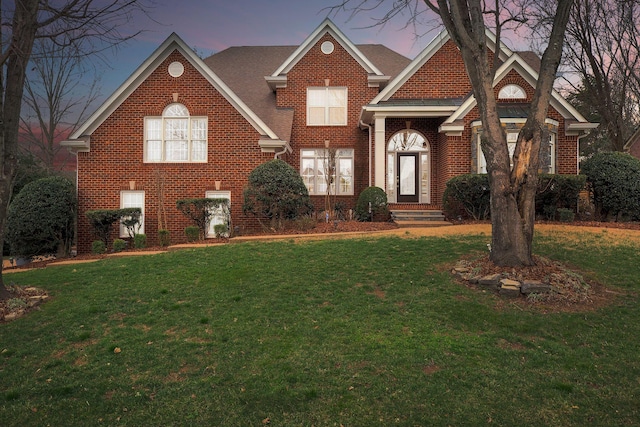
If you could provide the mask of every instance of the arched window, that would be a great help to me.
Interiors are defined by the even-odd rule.
[[[172,103],[165,108],[161,117],[145,117],[145,162],[207,162],[207,117],[191,117],[188,110],[182,103]]]
[[[502,88],[499,92],[498,97],[500,99],[526,99],[526,94],[522,87],[515,84],[508,84]]]

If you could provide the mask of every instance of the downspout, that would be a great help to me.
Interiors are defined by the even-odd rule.
[[[360,126],[362,127],[366,127],[368,130],[368,186],[371,187],[372,185],[372,142],[371,129],[371,125],[364,123],[361,119],[360,122]]]
[[[279,159],[279,155],[280,156],[285,153],[286,153],[288,147],[286,143],[285,145],[282,150],[282,151],[277,152],[279,151],[274,152],[274,159]]]

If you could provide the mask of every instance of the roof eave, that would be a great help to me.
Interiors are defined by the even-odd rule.
[[[77,154],[79,152],[90,152],[90,137],[86,136],[81,139],[72,139],[59,142],[61,146],[67,148],[68,151],[73,154]]]

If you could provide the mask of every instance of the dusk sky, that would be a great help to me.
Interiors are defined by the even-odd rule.
[[[329,7],[338,4],[341,0],[237,0],[233,1],[211,0],[188,0],[176,1],[160,0],[149,12],[150,17],[139,17],[134,22],[134,28],[145,32],[106,57],[110,68],[101,72],[101,102],[113,93],[125,80],[172,32],[176,33],[191,47],[196,49],[198,54],[205,57],[232,46],[253,45],[299,45],[328,15],[340,30],[355,44],[375,43],[384,45],[412,59],[417,55],[442,28],[433,15],[426,13],[426,6],[422,6],[425,11],[419,28],[407,27],[408,14],[397,16],[383,27],[377,26],[371,28],[378,18],[388,11],[388,2],[373,11],[364,11],[351,18],[349,12],[342,11],[331,13]],[[513,47],[513,43],[505,39],[509,46]],[[421,37],[415,37],[416,30]],[[356,5],[361,0],[353,0]],[[378,0],[371,0],[372,5]]]
[[[440,30],[435,21],[424,25],[418,30],[425,35],[416,40],[413,27],[405,28],[407,17],[399,16],[384,27],[364,28],[373,24],[375,19],[388,11],[381,6],[378,10],[362,13],[351,19],[349,11],[330,14],[328,8],[341,0],[245,0],[227,1],[217,0],[207,1],[199,0],[167,1],[161,0],[154,9],[149,10],[150,18],[140,17],[135,22],[136,28],[145,32],[107,58],[112,69],[106,71],[102,78],[103,96],[107,97],[173,32],[177,33],[189,46],[196,49],[200,55],[208,56],[232,46],[253,45],[299,45],[328,15],[354,44],[376,43],[382,44],[410,58],[414,58]]]

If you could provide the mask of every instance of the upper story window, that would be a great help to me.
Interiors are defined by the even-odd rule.
[[[517,85],[513,84],[508,84],[502,88],[499,92],[498,97],[500,99],[526,99],[526,94],[523,88]]]
[[[307,89],[307,125],[312,126],[320,126],[324,125],[335,126],[343,126],[347,124],[347,87],[311,87]]]
[[[161,117],[145,117],[145,129],[144,162],[207,162],[207,117],[191,117],[188,110],[183,104],[173,103],[166,107]]]

